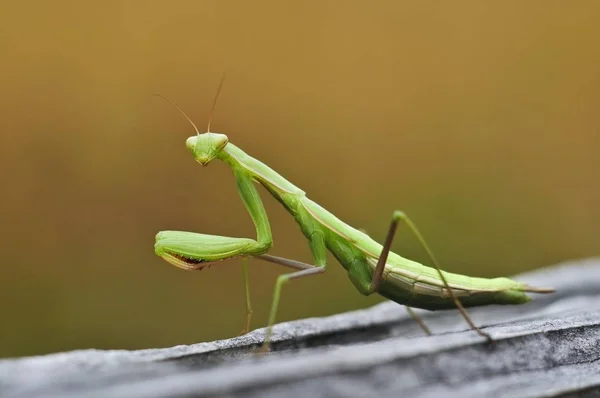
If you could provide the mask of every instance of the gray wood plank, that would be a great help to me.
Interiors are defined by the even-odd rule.
[[[536,295],[534,301],[522,306],[495,306],[472,309],[471,313],[476,323],[485,327],[497,341],[491,346],[470,330],[455,311],[421,312],[434,334],[426,337],[400,306],[389,301],[365,310],[278,324],[274,331],[273,352],[266,356],[253,355],[264,335],[264,328],[238,338],[171,348],[130,351],[122,350],[84,350],[31,357],[0,360],[0,397],[188,397],[400,397],[511,397],[600,396],[600,259],[569,262],[515,277],[537,286],[552,286],[558,289],[554,295]]]

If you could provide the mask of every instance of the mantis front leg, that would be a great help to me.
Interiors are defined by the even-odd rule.
[[[241,172],[236,172],[239,193],[251,217],[256,229],[257,239],[227,237],[182,231],[161,231],[156,235],[155,250],[156,254],[175,266],[188,270],[200,270],[214,262],[237,257],[256,256],[267,252],[272,245],[272,237],[267,215],[259,195],[250,177]]]
[[[268,251],[272,244],[272,237],[267,215],[259,195],[251,178],[241,171],[235,171],[239,193],[251,217],[256,229],[257,239],[240,238],[201,234],[182,231],[160,231],[156,237],[155,250],[156,254],[175,266],[187,270],[200,270],[218,261],[237,257],[258,256]],[[247,265],[243,264],[243,268],[246,293],[246,321],[243,331],[247,332],[252,311],[250,306],[247,270]]]

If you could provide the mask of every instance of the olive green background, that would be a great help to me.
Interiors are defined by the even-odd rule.
[[[224,262],[202,272],[190,273],[174,268],[154,255],[153,242],[157,230],[178,229],[234,236],[254,236],[253,226],[238,196],[230,170],[218,162],[203,168],[195,163],[183,142],[194,131],[171,106],[150,94],[158,92],[173,98],[203,129],[222,73],[228,74],[213,119],[213,128],[305,190],[309,196],[355,227],[363,228],[381,241],[394,208],[406,211],[416,222],[446,269],[479,276],[509,275],[566,260],[600,254],[600,22],[600,3],[596,1],[224,1],[38,1],[4,2],[0,7],[0,132],[1,221],[0,238],[0,356],[26,355],[81,348],[136,348],[168,346],[234,336],[242,327],[244,311],[240,261]],[[339,265],[331,258],[328,274],[294,282],[284,288],[278,321],[330,314],[370,306],[382,299],[358,295]],[[263,195],[276,239],[272,253],[310,262],[310,251],[294,222],[274,200]],[[252,261],[253,328],[265,326],[275,276],[283,271],[274,265]],[[416,260],[427,260],[413,239],[403,230],[393,248]]]

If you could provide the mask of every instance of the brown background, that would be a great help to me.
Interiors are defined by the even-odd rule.
[[[600,253],[600,225],[600,113],[600,3],[596,1],[465,2],[457,1],[261,1],[142,1],[4,2],[0,9],[0,87],[1,259],[0,268],[0,356],[13,356],[79,348],[146,348],[232,337],[241,329],[244,311],[240,262],[230,261],[200,273],[187,273],[168,265],[153,254],[153,236],[161,229],[179,229],[233,236],[254,236],[252,225],[238,197],[231,173],[223,164],[196,165],[183,143],[193,130],[169,105],[150,95],[157,91],[174,99],[203,127],[222,72],[228,75],[213,121],[213,130],[229,134],[231,141],[277,170],[342,219],[382,240],[393,209],[404,209],[419,226],[446,269],[481,276],[509,275],[564,260]],[[382,299],[361,297],[353,288],[342,269],[332,258],[327,275],[295,282],[284,288],[279,321],[322,315],[369,306]],[[309,248],[293,222],[276,202],[264,195],[275,235],[274,253],[310,262]],[[251,262],[254,328],[265,324],[277,267]],[[394,248],[408,257],[426,261],[418,245],[403,232]]]

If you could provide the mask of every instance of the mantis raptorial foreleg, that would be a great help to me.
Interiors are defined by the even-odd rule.
[[[419,242],[426,252],[438,274],[451,299],[452,299],[460,313],[470,327],[481,336],[485,338],[490,342],[493,341],[490,335],[476,326],[459,300],[454,293],[453,289],[449,285],[435,257],[421,234],[409,217],[404,212],[396,210],[393,214],[392,220],[384,243],[382,251],[377,263],[370,287],[371,292],[377,292],[385,267],[387,258],[390,251],[394,236],[398,226],[399,221],[403,221]],[[409,313],[421,326],[429,335],[429,329],[428,329],[418,315],[407,307]]]

